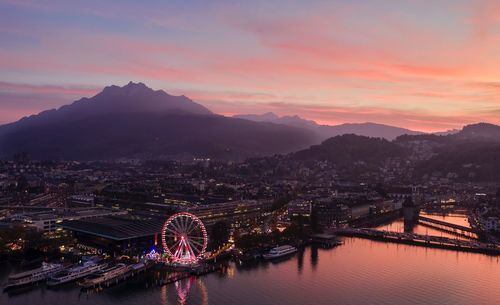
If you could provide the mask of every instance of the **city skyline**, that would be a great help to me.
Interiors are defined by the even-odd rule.
[[[165,2],[102,4],[97,2],[33,1],[0,1],[0,105],[2,109],[0,124],[5,124],[44,110],[59,107],[85,96],[90,97],[109,84],[123,85],[131,81],[140,81],[155,89],[162,89],[171,94],[188,96],[216,113],[225,115],[272,112],[282,115],[296,115],[330,125],[371,121],[423,131],[441,131],[483,121],[498,124],[500,93],[497,80],[499,45],[500,5],[493,1],[442,1],[438,4],[427,1],[392,3],[385,1],[324,2],[304,3],[283,1],[253,5],[243,3]]]

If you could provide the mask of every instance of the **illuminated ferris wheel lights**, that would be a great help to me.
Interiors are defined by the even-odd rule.
[[[186,212],[182,212],[173,215],[167,219],[162,230],[162,242],[164,250],[171,261],[175,263],[186,264],[194,264],[203,257],[207,246],[207,235],[206,230],[201,220],[194,215]]]

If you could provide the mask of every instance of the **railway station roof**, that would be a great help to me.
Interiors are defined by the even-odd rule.
[[[151,236],[161,232],[162,227],[165,220],[160,218],[154,219],[136,219],[128,217],[107,216],[109,217],[103,217],[79,220],[64,221],[61,225],[64,229],[76,232],[79,232],[117,241]]]

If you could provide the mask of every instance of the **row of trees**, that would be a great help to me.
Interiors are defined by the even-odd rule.
[[[60,251],[59,246],[66,244],[70,244],[73,240],[71,236],[61,235],[56,238],[53,236],[45,235],[33,228],[25,227],[20,225],[11,228],[7,228],[0,230],[0,254],[4,257],[18,257],[28,261],[45,256],[58,256]]]

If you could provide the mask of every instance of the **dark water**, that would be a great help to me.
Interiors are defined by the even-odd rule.
[[[486,255],[379,242],[347,237],[344,245],[330,250],[307,248],[288,260],[277,263],[261,263],[254,266],[231,264],[222,272],[185,280],[165,286],[145,286],[150,279],[143,278],[102,291],[83,293],[73,285],[54,291],[41,286],[15,295],[7,294],[0,295],[0,304],[96,304],[172,304],[237,304],[241,305],[270,304],[312,304],[316,305],[329,304],[500,304],[500,258]],[[0,271],[0,281],[4,280],[8,271],[4,267]],[[399,221],[392,225],[399,228]]]

